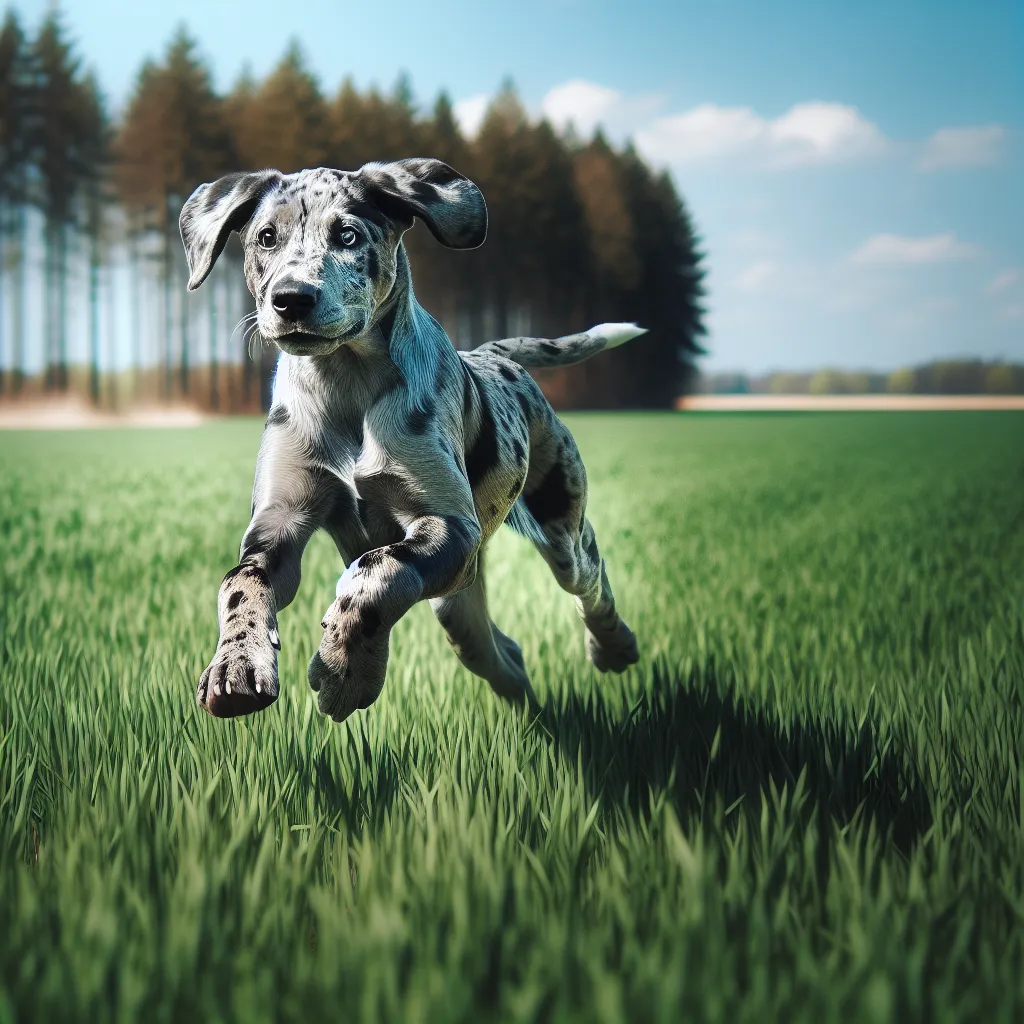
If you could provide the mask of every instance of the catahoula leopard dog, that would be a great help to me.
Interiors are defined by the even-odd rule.
[[[392,628],[415,603],[427,598],[460,661],[506,700],[536,706],[519,646],[490,620],[481,561],[486,542],[504,522],[531,540],[575,603],[585,626],[587,656],[600,671],[623,671],[638,659],[636,639],[619,615],[587,511],[587,477],[575,442],[524,368],[569,365],[644,333],[633,324],[607,324],[556,340],[519,338],[490,342],[468,352],[457,352],[440,325],[416,300],[402,237],[418,217],[441,244],[454,249],[475,249],[487,236],[487,208],[479,187],[446,164],[430,158],[366,164],[353,173],[320,167],[286,175],[274,170],[233,174],[197,188],[180,213],[180,227],[194,291],[206,279],[233,230],[241,236],[246,284],[255,299],[259,334],[280,349],[270,409],[256,464],[251,521],[241,541],[239,564],[224,576],[218,595],[219,642],[198,686],[197,703],[214,716],[231,717],[262,710],[278,698],[278,614],[298,592],[302,551],[315,530],[327,530],[346,565],[322,624],[323,638],[307,669],[321,712],[339,721],[375,702],[384,684]]]

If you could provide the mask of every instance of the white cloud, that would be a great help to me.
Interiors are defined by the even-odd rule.
[[[574,79],[556,86],[545,95],[540,104],[540,114],[561,131],[571,124],[581,136],[590,136],[599,126],[618,140],[631,135],[639,125],[651,117],[664,101],[663,96],[653,95],[626,98],[619,91],[582,79]]]
[[[471,138],[475,137],[481,127],[491,100],[491,96],[487,94],[478,94],[455,103],[453,107],[453,113],[461,131],[466,137]]]
[[[808,102],[795,105],[778,118],[767,120],[748,107],[721,107],[714,104],[704,104],[682,114],[659,118],[636,134],[638,147],[656,161],[679,165],[735,158],[775,166],[789,166],[843,162],[876,155],[884,150],[886,143],[881,131],[853,107],[821,102]]]
[[[590,134],[622,100],[621,92],[585,80],[575,79],[552,88],[541,101],[541,114],[562,130],[571,123],[583,134]]]
[[[784,115],[768,123],[768,135],[773,145],[778,148],[780,160],[785,163],[815,163],[854,160],[876,155],[884,149],[885,141],[878,127],[864,118],[855,107],[819,102],[796,104]]]
[[[1016,285],[1024,284],[1024,268],[1008,268],[998,274],[985,286],[985,294],[992,298],[1008,291]]]
[[[859,264],[902,264],[907,265],[926,264],[971,258],[978,253],[975,246],[957,240],[955,234],[950,232],[931,236],[911,237],[887,233],[876,234],[868,239],[850,255],[851,262]]]
[[[632,136],[639,150],[654,163],[678,167],[730,163],[746,167],[781,168],[814,165],[831,165],[869,160],[887,154],[918,155],[917,168],[928,171],[946,167],[978,167],[997,163],[1008,131],[998,124],[940,128],[925,142],[902,143],[888,139],[879,127],[852,105],[814,100],[796,103],[778,117],[768,119],[749,106],[722,106],[708,102],[677,113],[659,115],[666,99],[661,95],[630,96],[600,83],[578,78],[563,82],[550,89],[530,115],[547,119],[560,131],[572,125],[581,136],[590,136],[599,126],[617,143]],[[467,137],[476,136],[492,96],[479,94],[455,103],[455,116]]]
[[[950,127],[939,129],[928,139],[918,165],[923,170],[933,170],[946,167],[968,167],[989,166],[998,162],[1006,132],[1001,125],[982,125],[984,126]]]

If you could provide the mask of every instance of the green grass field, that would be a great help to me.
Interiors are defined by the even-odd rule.
[[[186,432],[0,434],[0,625],[0,1021],[620,1020],[1021,1020],[1024,999],[1024,414],[568,416],[591,475],[591,512],[621,610],[640,637],[642,662],[623,677],[601,677],[586,663],[576,611],[528,544],[504,530],[489,550],[489,591],[497,623],[520,642],[545,712],[532,723],[499,702],[457,663],[425,604],[397,626],[385,692],[373,707],[337,727],[319,716],[304,676],[341,564],[324,536],[308,548],[299,598],[281,616],[281,699],[255,718],[216,722],[195,708],[195,685],[216,644],[215,594],[246,525],[259,422],[229,422]]]

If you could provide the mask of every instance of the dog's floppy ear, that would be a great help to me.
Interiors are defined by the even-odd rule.
[[[200,185],[183,206],[179,219],[179,227],[187,258],[190,272],[188,290],[193,291],[203,283],[226,244],[230,231],[240,231],[252,216],[263,197],[283,180],[283,175],[274,169],[254,172],[229,174],[213,182]]]
[[[367,163],[357,173],[370,187],[378,204],[385,212],[396,215],[397,219],[419,217],[441,244],[453,249],[471,249],[480,246],[486,238],[488,222],[486,202],[480,190],[471,180],[440,160],[425,158],[414,158],[385,163]]]

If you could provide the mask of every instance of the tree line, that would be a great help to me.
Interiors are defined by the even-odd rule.
[[[252,306],[241,277],[239,245],[233,241],[204,290],[189,296],[177,222],[181,206],[197,185],[234,170],[272,166],[286,172],[320,164],[353,170],[368,161],[427,155],[443,159],[479,183],[489,203],[490,233],[484,248],[467,253],[445,251],[421,228],[405,236],[417,294],[462,349],[506,335],[557,336],[606,320],[636,320],[651,333],[590,363],[537,376],[560,407],[668,407],[686,384],[703,335],[703,256],[686,206],[667,173],[654,172],[629,144],[616,148],[599,132],[587,140],[530,119],[509,82],[501,88],[472,139],[460,130],[450,98],[442,92],[428,110],[418,107],[408,77],[402,74],[390,91],[359,90],[345,77],[334,93],[324,92],[295,42],[262,81],[244,72],[226,95],[218,93],[197,45],[184,27],[173,36],[160,60],[143,63],[120,117],[111,120],[98,81],[86,70],[57,12],[49,13],[31,39],[9,9],[0,34],[0,392],[14,395],[33,385],[53,392],[84,387],[95,402],[145,395],[187,400],[219,409],[250,407],[263,395],[275,354],[254,347],[254,359],[243,358],[253,339],[232,328]],[[86,370],[70,365],[68,309],[73,296],[87,323]],[[26,317],[34,274],[43,293],[42,315],[32,331]],[[41,367],[35,379],[25,367]]]
[[[701,377],[698,388],[706,394],[873,394],[974,395],[978,394],[1011,395],[1024,394],[1024,364],[977,360],[939,360],[918,366],[901,368],[888,373],[823,369],[812,372],[777,372],[758,377],[734,373],[712,374]]]

